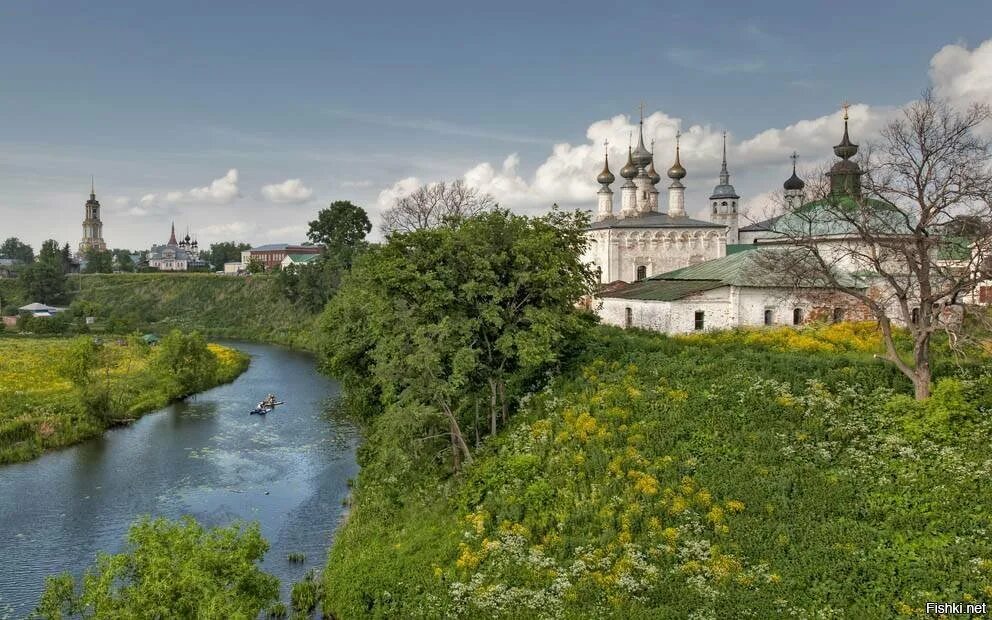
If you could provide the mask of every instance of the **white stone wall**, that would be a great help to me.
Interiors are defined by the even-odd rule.
[[[717,229],[690,228],[682,229],[593,229],[586,234],[589,242],[583,261],[601,269],[600,283],[606,283],[619,280],[630,282],[636,280],[638,266],[643,266],[647,277],[726,256],[726,239],[724,231]]]
[[[771,326],[793,326],[795,309],[800,309],[803,324],[819,312],[821,316],[837,305],[845,309],[845,321],[865,318],[853,308],[850,299],[828,291],[816,290],[805,291],[798,296],[787,289],[755,288],[724,286],[670,302],[609,298],[598,299],[592,306],[605,324],[626,327],[627,308],[631,309],[631,326],[673,334],[695,332],[695,312],[704,311],[704,331],[737,328],[765,326],[765,310],[771,310]],[[829,317],[820,316],[821,320]]]

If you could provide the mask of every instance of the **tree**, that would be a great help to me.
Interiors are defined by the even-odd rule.
[[[20,260],[25,263],[31,263],[34,259],[34,253],[31,246],[22,242],[16,237],[10,237],[4,241],[0,248],[0,258],[4,258]]]
[[[63,254],[56,241],[51,239],[44,242],[38,256],[37,260],[26,267],[20,274],[20,280],[28,296],[34,301],[39,301],[46,304],[57,303],[64,301],[66,294],[66,274],[68,266]]]
[[[252,257],[249,261],[245,268],[248,273],[251,274],[263,273],[265,269],[264,263],[258,258]]]
[[[764,267],[787,273],[796,283],[823,282],[869,311],[878,322],[886,350],[883,356],[913,382],[916,399],[928,398],[931,388],[930,350],[935,332],[951,328],[955,322],[948,314],[981,282],[992,277],[992,141],[982,136],[979,127],[992,120],[989,106],[981,103],[961,112],[927,91],[886,126],[877,145],[870,146],[859,165],[850,160],[859,148],[849,142],[847,134],[835,151],[842,159],[828,172],[829,184],[813,191],[813,201],[791,206],[775,225],[792,257]],[[903,325],[912,339],[912,352],[900,351],[894,326]],[[871,274],[868,284],[853,285],[845,273]],[[823,242],[827,231],[837,241]]]
[[[127,548],[119,554],[100,554],[78,584],[68,572],[48,578],[36,611],[40,617],[53,620],[68,617],[97,618],[200,618],[206,619],[255,618],[267,606],[278,599],[279,583],[277,578],[262,571],[258,566],[269,547],[256,523],[246,525],[238,524],[206,530],[189,516],[179,521],[141,519],[132,525],[127,536]]]
[[[342,379],[354,407],[368,412],[397,407],[434,411],[433,424],[448,438],[454,468],[471,459],[467,428],[478,437],[487,429],[490,434],[507,421],[512,404],[538,383],[543,372],[566,357],[588,322],[574,303],[590,290],[594,276],[580,258],[585,244],[586,216],[556,210],[544,217],[531,218],[496,210],[461,220],[451,220],[436,228],[392,234],[386,244],[361,255],[322,317],[323,359],[330,371]],[[485,425],[476,417],[480,407],[489,414]]]
[[[224,264],[228,262],[241,262],[242,252],[251,248],[250,244],[241,242],[221,242],[212,244],[208,252],[204,253],[203,259],[212,265],[214,269],[222,269]]]
[[[357,251],[364,247],[367,234],[371,231],[371,224],[364,209],[347,201],[335,201],[326,209],[320,211],[316,220],[310,222],[307,235],[311,242],[323,245],[325,254],[335,258],[344,265],[350,266]]]
[[[475,188],[469,187],[462,179],[449,183],[444,181],[422,185],[407,196],[397,199],[394,205],[383,213],[382,232],[387,235],[396,232],[407,232],[436,227],[450,219],[463,219],[495,209],[498,205],[490,194],[480,192]]]
[[[218,371],[218,362],[216,356],[210,351],[204,338],[197,332],[184,334],[178,330],[173,330],[162,338],[158,345],[155,357],[152,364],[156,370],[174,383],[174,388],[171,392],[183,396],[194,393],[211,384]]]
[[[136,270],[136,266],[131,254],[130,250],[124,249],[114,249],[112,252],[113,264],[116,269],[122,272],[133,272]]]
[[[113,253],[107,250],[99,250],[95,248],[90,248],[85,251],[86,266],[84,271],[89,274],[96,273],[112,273],[113,269]]]

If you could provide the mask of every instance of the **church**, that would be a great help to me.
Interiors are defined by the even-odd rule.
[[[798,289],[784,278],[757,266],[775,260],[775,252],[782,253],[791,228],[815,225],[818,246],[831,248],[860,241],[836,221],[821,216],[818,201],[805,202],[804,183],[796,174],[794,153],[792,175],[783,185],[788,214],[746,226],[740,227],[740,198],[729,179],[725,134],[720,178],[707,203],[708,222],[686,216],[683,180],[687,173],[681,162],[677,137],[674,163],[668,170],[668,209],[660,212],[657,186],[662,177],[655,171],[654,155],[644,147],[642,120],[636,148],[629,148],[627,162],[619,172],[623,180],[619,212],[615,212],[612,185],[615,181],[607,157],[599,177],[598,209],[587,233],[588,245],[584,258],[598,274],[601,290],[591,304],[604,323],[627,327],[641,327],[669,333],[763,325],[801,325],[810,320],[846,320],[866,317],[865,312],[841,292],[813,285]],[[862,172],[852,159],[859,148],[849,140],[846,109],[843,138],[833,151],[840,158],[829,173],[833,200],[861,200],[860,179]],[[845,286],[867,288],[869,283],[852,275],[863,270],[863,265],[844,265]]]
[[[85,257],[86,253],[91,250],[100,251],[105,251],[107,246],[102,236],[103,224],[100,215],[100,202],[96,199],[94,182],[91,177],[91,191],[89,199],[85,205],[85,218],[82,224],[83,230],[83,236],[78,248],[78,256]]]
[[[727,254],[727,245],[739,243],[739,197],[730,181],[726,157],[726,135],[724,135],[723,160],[718,182],[711,196],[712,207],[709,222],[688,217],[685,208],[685,187],[682,182],[688,173],[680,161],[680,136],[676,136],[676,147],[673,165],[666,172],[671,181],[668,187],[667,211],[660,211],[658,185],[663,177],[655,170],[654,154],[644,146],[643,118],[640,123],[636,148],[628,148],[627,162],[619,171],[624,181],[620,187],[620,209],[615,211],[613,184],[617,179],[609,168],[608,153],[604,158],[604,166],[596,181],[602,186],[598,192],[598,207],[587,235],[589,243],[584,260],[593,264],[601,285],[619,281],[631,282],[722,257]]]

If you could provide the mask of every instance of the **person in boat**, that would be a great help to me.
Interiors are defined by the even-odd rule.
[[[277,402],[275,395],[270,392],[262,402],[260,406],[270,408],[275,406]]]

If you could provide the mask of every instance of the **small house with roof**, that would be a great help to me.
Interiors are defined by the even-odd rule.
[[[292,266],[308,266],[321,257],[320,254],[313,253],[315,254],[287,254],[280,264],[283,269]]]

